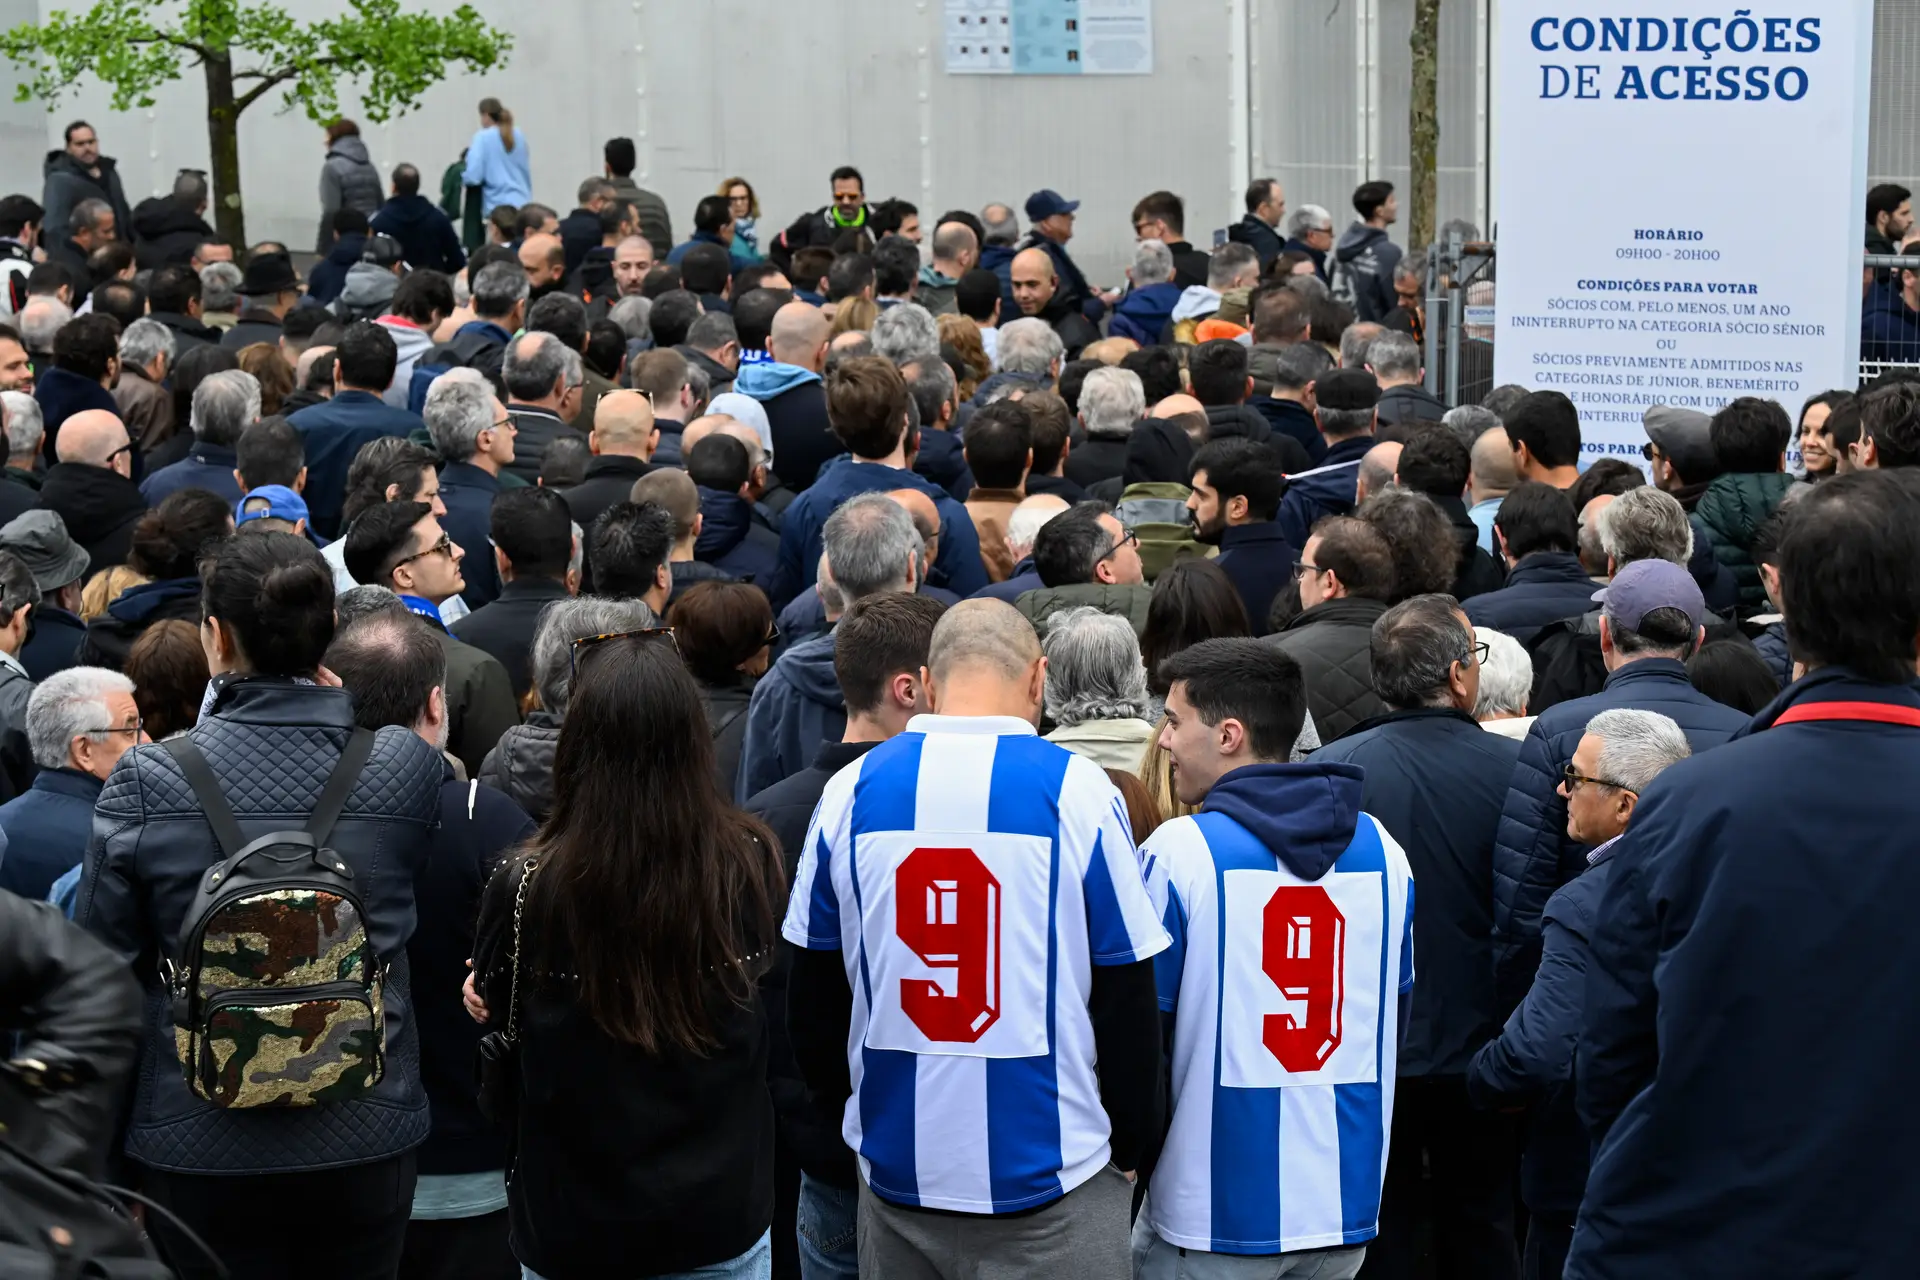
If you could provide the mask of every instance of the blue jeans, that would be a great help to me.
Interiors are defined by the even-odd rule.
[[[749,1250],[733,1259],[669,1276],[658,1277],[657,1280],[770,1280],[772,1269],[771,1235],[768,1231]],[[539,1274],[522,1265],[522,1280],[545,1280]]]
[[[859,1198],[857,1190],[839,1188],[812,1178],[802,1171],[797,1216],[798,1247],[803,1280],[858,1280],[857,1225]]]

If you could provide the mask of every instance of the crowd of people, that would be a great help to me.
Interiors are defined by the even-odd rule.
[[[1916,1189],[1902,1064],[1912,1041],[1908,765],[1920,766],[1920,383],[1893,376],[1789,410],[1767,399],[1646,414],[1645,467],[1585,458],[1579,410],[1561,393],[1507,386],[1453,408],[1424,391],[1418,254],[1394,247],[1392,187],[1362,185],[1348,231],[1263,179],[1220,248],[1194,249],[1175,194],[1140,199],[1129,289],[1095,287],[1068,254],[1078,204],[1052,190],[930,219],[835,169],[827,205],[770,234],[749,182],[722,183],[677,245],[618,138],[567,218],[532,201],[528,141],[496,100],[448,187],[486,243],[424,197],[408,164],[383,188],[350,121],[329,127],[319,264],[212,236],[198,174],[130,212],[90,126],[73,125],[42,200],[0,198],[8,325],[0,338],[0,979],[17,1048],[1,1089],[0,1197],[111,1182],[144,1198],[142,1225],[0,1241],[23,1251],[157,1251],[180,1277],[1276,1277],[1460,1280],[1906,1274],[1898,1208]],[[1850,786],[1829,804],[1791,798],[1839,766]]]

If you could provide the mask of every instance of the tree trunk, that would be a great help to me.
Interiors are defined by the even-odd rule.
[[[1433,241],[1437,222],[1437,162],[1440,131],[1437,98],[1437,72],[1441,0],[1416,0],[1411,38],[1410,173],[1409,255],[1420,252]]]
[[[238,256],[247,244],[241,188],[237,130],[239,115],[235,107],[231,58],[221,52],[203,62],[207,89],[209,137],[212,167],[211,180],[214,197],[215,225],[217,232],[235,247]]]

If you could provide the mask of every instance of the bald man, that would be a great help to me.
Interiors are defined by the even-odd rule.
[[[1391,485],[1396,474],[1403,445],[1399,442],[1383,442],[1373,446],[1362,456],[1356,478],[1355,506]]]
[[[874,1275],[936,1274],[924,1260],[964,1230],[967,1264],[985,1274],[1128,1276],[1132,1174],[1161,1133],[1159,1014],[1151,958],[1170,945],[1146,894],[1119,796],[1099,765],[1035,736],[1047,666],[1032,628],[1004,601],[969,600],[948,610],[934,627],[923,679],[931,711],[826,785],[793,882],[813,887],[794,896],[782,932],[793,945],[789,1023],[810,1033],[793,1041],[803,1078],[837,1102],[854,1062],[865,1061],[854,1113],[867,1135],[897,1134],[898,1143],[866,1143],[859,1211],[861,1264]],[[926,981],[928,901],[964,926],[953,935],[963,976],[970,964],[1004,976],[997,986],[959,979],[944,998]],[[999,946],[990,958],[960,935],[984,921]],[[1045,1213],[1044,1230],[1017,1212],[1022,1206]],[[854,1009],[850,986],[874,995]],[[879,948],[861,939],[907,939]],[[893,1061],[875,1067],[875,1044]]]
[[[1023,250],[1014,256],[1010,270],[1010,290],[1021,314],[1042,319],[1052,327],[1065,345],[1067,360],[1077,359],[1084,348],[1101,339],[1098,331],[1071,299],[1060,292],[1054,260],[1047,250],[1036,247]]]
[[[560,286],[566,270],[565,246],[559,236],[542,232],[529,235],[523,241],[518,251],[518,258],[528,277],[530,289],[530,302]]]
[[[1014,564],[1013,572],[1006,581],[990,584],[975,593],[970,599],[995,599],[1011,604],[1028,591],[1039,589],[1044,586],[1034,566],[1033,544],[1041,528],[1052,519],[1069,508],[1067,500],[1055,494],[1036,494],[1026,498],[1015,507],[1008,519],[1005,540]]]
[[[660,438],[648,397],[633,390],[617,390],[600,397],[587,441],[592,457],[582,482],[561,492],[575,522],[586,530],[608,507],[627,500],[634,482],[653,469],[649,462]]]
[[[72,539],[89,553],[93,572],[126,562],[134,527],[148,506],[131,477],[133,444],[122,419],[105,410],[85,410],[66,419],[56,439],[57,463],[46,471],[37,506],[59,513]]]
[[[694,586],[703,582],[733,582],[734,575],[705,560],[696,558],[696,545],[703,528],[703,504],[700,489],[685,471],[670,467],[659,467],[633,483],[630,500],[637,503],[655,503],[667,511],[675,522],[675,542],[668,556],[673,583],[668,608]],[[731,785],[730,773],[725,785]]]
[[[1493,532],[1494,519],[1504,498],[1519,483],[1510,440],[1503,428],[1496,426],[1481,433],[1472,445],[1469,481],[1470,507],[1468,513],[1479,531],[1479,544],[1491,554],[1498,554]]]
[[[759,402],[766,411],[780,479],[796,493],[811,486],[821,466],[846,450],[830,430],[821,375],[827,354],[831,326],[819,309],[797,300],[780,308],[774,315],[768,341],[769,360],[743,366],[732,389]]]

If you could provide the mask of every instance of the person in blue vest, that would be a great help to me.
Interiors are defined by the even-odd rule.
[[[1894,474],[1860,474],[1824,482],[1792,507],[1778,553],[1781,600],[1794,657],[1807,671],[1726,745],[1671,767],[1643,793],[1597,909],[1575,1083],[1577,1108],[1596,1148],[1565,1271],[1570,1280],[1825,1274],[1878,1280],[1909,1274],[1909,1217],[1897,1208],[1920,1200],[1920,1167],[1911,1159],[1920,1125],[1905,1064],[1920,1053],[1920,942],[1910,908],[1920,893],[1920,862],[1911,856],[1920,747],[1920,692],[1915,677],[1920,618],[1920,491]],[[1845,798],[1830,804],[1797,804],[1783,795],[1783,781],[1844,761]]]

